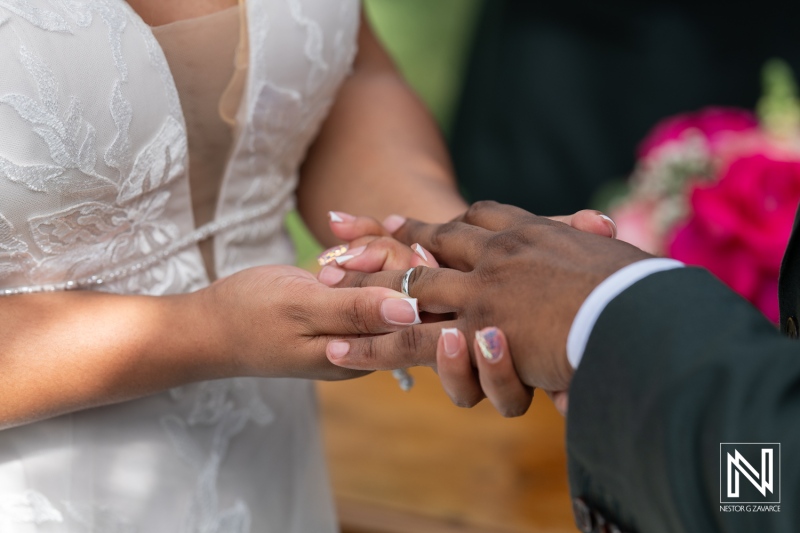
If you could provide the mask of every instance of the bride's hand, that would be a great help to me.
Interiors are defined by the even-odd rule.
[[[204,325],[212,348],[232,358],[233,374],[272,377],[292,377],[329,380],[346,379],[362,375],[366,372],[349,370],[332,365],[325,356],[326,345],[332,338],[353,337],[362,334],[380,334],[395,331],[418,321],[416,301],[404,298],[402,294],[386,288],[332,289],[317,281],[312,274],[292,266],[263,266],[249,269],[219,280],[199,293],[203,299],[201,317],[207,317]]]
[[[425,266],[433,268],[440,266],[433,255],[418,244],[408,246],[391,237],[391,233],[406,221],[402,217],[394,216],[390,217],[382,223],[371,217],[355,216],[340,212],[330,212],[329,217],[329,224],[332,231],[338,238],[350,242],[326,250],[320,254],[318,261],[322,267],[318,275],[320,281],[329,286],[337,284],[344,276],[347,270],[370,273],[386,270],[401,270],[419,266]]]

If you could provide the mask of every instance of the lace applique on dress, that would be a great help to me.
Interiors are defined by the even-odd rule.
[[[115,83],[112,95],[111,104],[110,108],[112,119],[117,129],[117,134],[108,150],[105,152],[104,159],[107,165],[118,170],[120,174],[120,181],[129,173],[132,166],[132,152],[129,134],[129,130],[133,115],[132,107],[122,93],[121,88],[119,83]]]
[[[128,16],[120,4],[111,0],[49,0],[50,4],[61,9],[79,28],[88,28],[93,22],[95,12],[99,14],[108,27],[108,37],[113,59],[123,81],[127,81],[128,73],[127,65],[123,58],[122,47],[122,38],[128,22]],[[53,11],[51,17],[55,18],[59,17],[63,20],[60,14]],[[68,27],[67,32],[73,33]],[[36,25],[41,27],[40,23]]]
[[[23,253],[27,251],[27,244],[23,241],[15,236],[14,228],[8,220],[0,214],[0,253]]]
[[[109,42],[114,59],[123,81],[127,81],[127,65],[123,58],[122,49],[122,36],[126,27],[128,18],[125,12],[120,5],[112,0],[49,0],[50,4],[60,9],[78,26],[82,28],[88,28],[93,21],[93,13],[98,12],[108,26],[109,34]],[[74,33],[66,18],[56,11],[49,10],[38,7],[25,0],[0,0],[0,6],[23,18],[35,26],[45,30],[68,33]]]
[[[0,0],[0,7],[7,9],[10,12],[19,16],[35,26],[44,30],[58,32],[73,33],[64,17],[55,11],[48,10],[32,5],[28,0]]]
[[[118,172],[118,182],[97,172],[96,128],[84,118],[83,105],[78,97],[73,96],[67,109],[61,109],[58,98],[61,87],[46,62],[21,45],[19,55],[22,64],[35,83],[39,99],[13,93],[0,97],[0,103],[10,106],[46,144],[51,161],[25,166],[0,157],[0,173],[6,178],[37,192],[92,199],[58,212],[30,218],[29,224],[34,243],[44,254],[31,273],[49,278],[64,273],[79,277],[95,273],[103,265],[80,259],[89,256],[99,258],[111,256],[114,263],[123,263],[150,251],[160,249],[179,238],[177,227],[162,216],[171,192],[160,189],[185,173],[186,138],[183,126],[173,116],[167,116],[153,140],[138,153],[133,161],[128,131],[132,118],[131,106],[123,94],[120,82],[115,82],[110,99],[110,111],[118,132],[104,156],[105,163]],[[5,267],[0,272],[19,271],[19,265],[13,268]],[[108,203],[108,196],[116,200]]]
[[[175,117],[183,117],[178,91],[174,83],[172,75],[167,62],[163,55],[161,48],[151,29],[138,17],[132,20],[142,38],[147,49],[151,62],[160,76],[169,103],[170,113]]]
[[[51,162],[27,166],[16,164],[4,158],[0,158],[0,168],[7,179],[19,183],[33,191],[53,194],[65,192],[69,187],[77,187],[84,191],[100,191],[115,184],[95,171],[96,155],[96,135],[94,127],[84,120],[81,100],[72,96],[68,109],[62,109],[57,99],[61,89],[53,73],[46,63],[31,53],[23,44],[19,50],[20,61],[36,84],[39,100],[20,94],[10,94],[0,97],[0,105],[5,104],[14,109],[21,119],[29,123],[33,132],[43,140],[49,149]],[[82,174],[80,180],[64,177],[71,170],[77,170]]]
[[[318,23],[304,15],[302,5],[299,0],[290,0],[290,11],[292,16],[300,26],[304,28],[307,34],[304,50],[307,57],[313,66],[306,80],[306,91],[313,91],[317,88],[329,67],[323,56],[323,37],[322,32]]]
[[[220,509],[217,488],[218,475],[231,440],[243,430],[249,421],[263,427],[274,420],[274,413],[262,400],[254,380],[243,378],[203,382],[192,387],[193,401],[189,415],[185,419],[175,415],[162,416],[161,422],[177,453],[197,473],[197,482],[182,533],[246,533],[250,532],[251,516],[247,503],[237,499],[231,508]],[[213,427],[213,436],[210,449],[204,451],[193,434],[193,428]],[[173,399],[182,399],[188,387],[172,390]]]
[[[22,272],[33,265],[33,260],[28,252],[28,245],[23,241],[16,237],[14,229],[10,222],[0,214],[0,279],[11,274]]]

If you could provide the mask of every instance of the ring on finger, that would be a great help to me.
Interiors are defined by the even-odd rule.
[[[408,391],[414,386],[414,381],[406,369],[397,369],[393,371],[393,375],[398,382],[400,388],[404,391]],[[406,297],[411,298],[409,291],[409,287],[410,277],[416,268],[411,268],[406,271],[401,281],[401,291]]]
[[[410,298],[409,289],[410,278],[416,267],[414,267],[406,271],[402,279],[401,284],[401,292],[406,296]]]

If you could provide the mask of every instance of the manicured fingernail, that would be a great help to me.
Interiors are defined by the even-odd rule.
[[[428,257],[425,250],[420,244],[417,243],[413,245],[412,244],[412,248],[416,254],[420,257],[425,261],[429,261]]]
[[[384,319],[387,323],[394,325],[411,325],[421,323],[418,310],[417,299],[413,298],[386,298],[381,305],[381,312]]]
[[[330,359],[341,359],[349,353],[350,348],[350,344],[345,341],[330,341],[327,346],[327,354]]]
[[[348,245],[339,245],[334,247],[333,247],[326,250],[319,255],[317,259],[319,265],[324,266],[333,262],[336,258],[341,256],[345,254],[348,249]]]
[[[502,357],[503,353],[502,346],[500,342],[499,332],[497,328],[491,327],[476,332],[475,336],[480,350],[485,359],[491,362],[496,362]]]
[[[347,213],[341,212],[330,211],[328,214],[330,221],[335,223],[350,222],[354,221],[356,217]]]
[[[333,266],[325,266],[318,275],[318,280],[322,283],[328,286],[333,286],[339,283],[344,277],[346,273],[344,270],[337,268]]]
[[[351,259],[361,254],[366,250],[366,246],[362,246],[349,250],[348,254],[339,256],[334,259],[336,263],[340,265],[345,263]]]
[[[611,218],[604,214],[600,214],[599,216],[610,223],[611,224],[612,232],[612,238],[616,238],[617,232],[617,228],[616,224]]]
[[[384,220],[382,224],[386,230],[393,233],[406,223],[406,218],[399,215],[390,215]]]
[[[448,357],[453,358],[457,356],[459,351],[459,330],[456,328],[441,328],[441,336],[443,340],[444,349],[445,353]]]

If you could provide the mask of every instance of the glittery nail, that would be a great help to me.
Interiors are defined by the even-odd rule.
[[[339,245],[328,249],[323,252],[318,256],[317,261],[320,266],[324,266],[329,264],[334,261],[337,257],[341,256],[346,253],[348,249],[348,245]]]
[[[366,250],[366,246],[363,246],[349,250],[348,254],[339,256],[335,258],[336,264],[341,265],[361,254]]]
[[[491,362],[495,362],[500,359],[503,354],[502,345],[500,341],[499,331],[497,328],[491,327],[476,332],[475,337],[481,352],[485,359]]]

